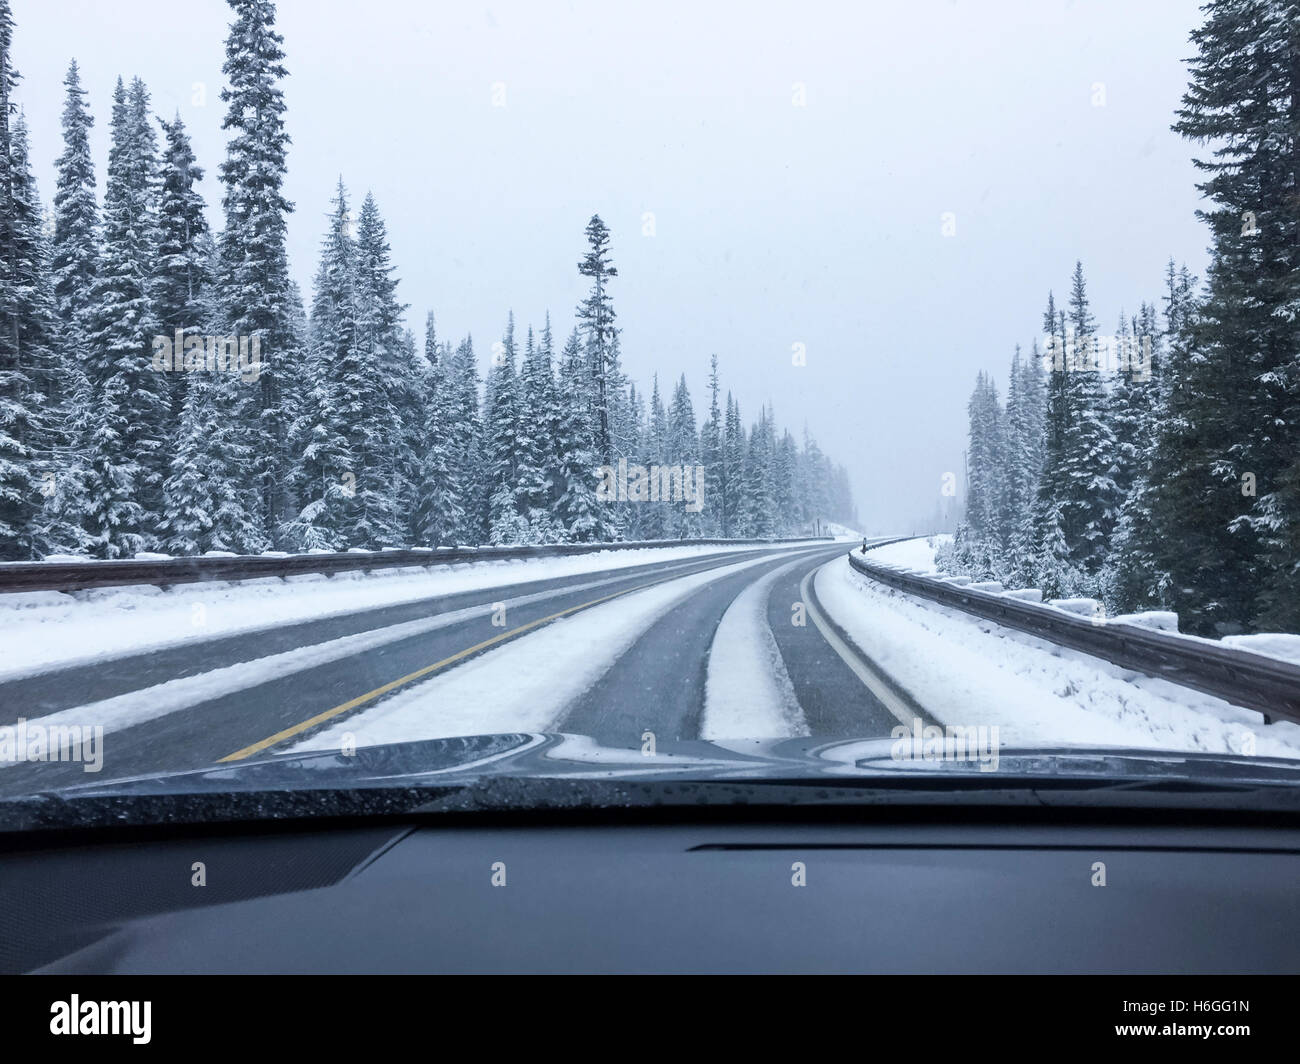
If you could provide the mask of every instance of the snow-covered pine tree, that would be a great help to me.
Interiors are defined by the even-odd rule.
[[[1066,375],[1074,417],[1066,466],[1066,493],[1061,500],[1065,508],[1067,533],[1076,537],[1067,541],[1075,562],[1088,573],[1096,574],[1105,563],[1122,501],[1114,478],[1117,470],[1115,435],[1108,418],[1109,409],[1094,320],[1090,309],[1081,261],[1075,263],[1068,316],[1075,348],[1075,364]]]
[[[1009,371],[1004,416],[1003,482],[1000,510],[998,516],[999,535],[1005,545],[1004,570],[1008,575],[1017,568],[1018,532],[1027,522],[1028,506],[1033,485],[1030,454],[1031,440],[1021,348],[1016,344]]]
[[[30,546],[35,556],[84,547],[84,537],[79,521],[84,513],[81,472],[74,460],[76,437],[73,432],[75,403],[86,396],[85,378],[77,358],[62,349],[63,332],[59,325],[53,282],[49,228],[31,168],[28,132],[24,115],[19,112],[12,129],[12,201],[14,209],[12,279],[20,362],[35,395],[37,419],[30,442],[34,461],[31,471],[32,489],[39,503],[30,528]]]
[[[683,476],[694,476],[694,468],[700,464],[699,441],[692,403],[684,373],[674,387],[673,398],[668,412],[666,445],[667,463],[670,467],[680,467]],[[684,498],[679,500],[668,500],[667,511],[669,520],[667,532],[669,539],[693,539],[702,537],[703,512],[693,512]],[[703,502],[709,502],[706,494]]]
[[[226,331],[246,338],[259,337],[262,363],[256,389],[243,389],[247,396],[240,427],[248,435],[255,463],[251,473],[257,485],[262,513],[258,518],[273,532],[291,517],[287,481],[289,411],[295,404],[284,398],[285,385],[304,376],[285,371],[284,361],[302,356],[292,326],[292,297],[286,251],[287,216],[294,207],[282,194],[289,138],[284,126],[285,103],[280,82],[285,77],[283,37],[275,31],[276,8],[270,0],[228,0],[235,16],[228,33],[223,71],[228,83],[220,97],[228,106],[222,128],[231,131],[226,158],[220,167],[225,225],[220,237],[218,279]]]
[[[518,354],[515,339],[515,321],[511,311],[501,344],[494,352],[486,386],[483,419],[487,461],[486,486],[489,503],[489,541],[493,544],[526,543],[528,534],[528,519],[520,512],[516,492],[519,481],[521,443],[520,434],[520,384],[517,369]]]
[[[793,435],[785,429],[778,443],[773,465],[774,488],[775,532],[778,536],[795,535],[803,521],[798,514],[795,480],[798,457],[798,449]],[[838,494],[841,470],[837,470],[833,482],[833,489]]]
[[[746,510],[744,502],[745,484],[745,455],[746,441],[739,405],[729,390],[727,394],[723,439],[724,492],[721,501],[722,535],[727,538],[740,538],[746,534]]]
[[[1034,507],[1042,471],[1045,391],[1040,354],[1035,340],[1029,358],[1023,358],[1017,344],[1011,367],[1006,415],[1007,423],[1007,471],[1004,520],[1008,547],[1003,577],[1016,586],[1027,586],[1034,581],[1033,557],[1035,552],[1033,529]]]
[[[715,538],[723,535],[723,510],[726,493],[725,480],[726,472],[723,457],[723,432],[722,413],[719,400],[720,388],[718,373],[718,357],[715,353],[711,357],[709,383],[710,404],[708,417],[701,429],[700,436],[700,458],[705,470],[704,481],[704,509],[702,513],[702,535],[707,538]],[[792,486],[794,473],[791,467],[790,474]]]
[[[89,132],[95,122],[87,102],[87,92],[81,85],[78,65],[72,60],[65,78],[66,96],[62,119],[64,149],[56,162],[57,175],[54,199],[54,231],[52,257],[57,312],[65,335],[61,345],[71,353],[75,351],[83,360],[99,247],[99,226],[94,165],[89,142]]]
[[[567,340],[561,355],[561,414],[557,439],[557,480],[561,493],[557,503],[557,514],[571,542],[603,541],[613,537],[614,525],[610,516],[611,504],[598,498],[596,493],[600,480],[599,467],[604,463],[597,453],[595,435],[591,418],[593,381],[587,356],[577,327]]]
[[[766,407],[762,407],[757,421],[750,428],[745,457],[745,515],[746,535],[753,538],[772,538],[775,528],[772,483],[772,465],[774,458],[774,439]]]
[[[1034,509],[1034,553],[1041,567],[1036,580],[1047,594],[1096,593],[1100,571],[1107,557],[1121,502],[1115,482],[1115,445],[1098,358],[1095,324],[1090,308],[1081,263],[1075,263],[1069,312],[1059,311],[1050,292],[1043,328],[1050,343],[1043,468]],[[1057,555],[1062,543],[1066,554]]]
[[[1156,496],[1163,490],[1159,480],[1162,463],[1158,445],[1160,427],[1168,409],[1164,349],[1164,339],[1156,319],[1155,306],[1144,302],[1138,315],[1134,338],[1139,356],[1137,370],[1129,373],[1128,397],[1132,408],[1137,453],[1132,482],[1122,507],[1106,582],[1106,606],[1116,612],[1128,612],[1161,607],[1168,584],[1167,575],[1160,571],[1153,552],[1157,549],[1152,511]],[[1175,301],[1180,300],[1173,260],[1169,260],[1167,276],[1171,314],[1176,316]]]
[[[589,250],[578,265],[579,274],[591,280],[591,290],[576,311],[582,333],[592,381],[592,397],[594,418],[594,446],[603,463],[612,465],[615,458],[610,414],[612,383],[618,373],[616,316],[608,289],[609,281],[618,275],[611,258],[609,229],[598,215],[593,215],[585,229]]]
[[[1166,487],[1190,504],[1184,512],[1164,511],[1163,533],[1174,544],[1186,536],[1201,548],[1169,560],[1176,605],[1190,630],[1209,633],[1256,628],[1300,631],[1300,372],[1300,80],[1300,2],[1294,0],[1208,0],[1203,25],[1192,33],[1191,80],[1173,129],[1208,150],[1194,162],[1206,178],[1198,187],[1211,204],[1200,213],[1214,236],[1205,299],[1190,322],[1195,358],[1180,366],[1185,378],[1174,383],[1184,415],[1201,435]]]
[[[646,422],[644,439],[640,448],[640,463],[653,473],[655,468],[665,465],[668,460],[669,434],[667,411],[662,400],[657,372],[652,379],[652,389]],[[669,538],[672,533],[673,521],[667,501],[662,499],[658,490],[653,490],[651,501],[638,503],[643,536],[651,540]]]
[[[33,445],[39,418],[39,398],[24,364],[18,319],[16,227],[17,215],[14,192],[11,116],[14,111],[13,92],[18,76],[12,66],[13,19],[8,0],[0,0],[0,501],[0,560],[26,560],[33,556],[30,526],[36,512]]]
[[[201,330],[211,306],[205,295],[211,282],[210,246],[205,241],[208,231],[204,202],[197,186],[205,172],[198,166],[179,112],[171,123],[159,119],[163,135],[162,160],[159,180],[158,235],[157,255],[151,293],[161,334],[171,340],[178,336],[204,335]],[[166,383],[172,406],[172,423],[179,420],[185,388],[191,374],[176,371],[167,376]]]
[[[91,549],[102,558],[124,557],[153,546],[161,511],[170,410],[164,374],[153,368],[153,342],[160,330],[150,297],[151,275],[155,260],[157,227],[155,206],[156,138],[149,118],[147,90],[136,78],[129,93],[120,78],[114,92],[107,189],[104,202],[102,255],[97,269],[87,371],[93,396],[87,479]]]
[[[460,426],[456,423],[460,413],[456,401],[457,383],[452,353],[448,345],[438,345],[434,315],[430,312],[426,320],[425,360],[428,365],[424,403],[425,419],[419,443],[419,477],[415,508],[415,542],[428,546],[445,546],[464,541],[469,471],[458,459],[456,447]]]
[[[443,364],[447,369],[441,380],[446,383],[450,411],[447,434],[453,468],[457,474],[452,488],[460,502],[461,514],[458,523],[449,528],[445,545],[486,543],[488,527],[487,458],[480,400],[480,379],[472,338],[467,335],[453,352],[444,352]]]
[[[532,328],[528,330],[520,381],[518,436],[518,476],[516,484],[516,501],[518,510],[528,523],[528,542],[539,543],[558,542],[562,537],[562,530],[551,509],[553,483],[552,472],[558,405],[554,374],[551,329],[548,313],[541,343],[536,342]]]
[[[94,285],[100,247],[95,171],[88,136],[94,123],[75,59],[65,77],[66,98],[62,117],[63,151],[57,159],[51,258],[61,368],[64,375],[62,408],[58,413],[65,446],[58,468],[41,472],[47,527],[61,527],[62,550],[85,551],[88,547],[87,525],[89,510],[87,460],[92,423],[93,401],[86,370],[89,348]],[[53,481],[44,474],[53,472]]]
[[[1121,310],[1114,338],[1118,357],[1116,365],[1106,367],[1109,386],[1103,397],[1108,419],[1114,438],[1114,481],[1118,498],[1123,502],[1128,496],[1138,472],[1140,456],[1141,408],[1143,392],[1142,382],[1133,379],[1133,375],[1126,363],[1137,327],[1137,318],[1128,319]]]
[[[370,387],[364,379],[365,367],[358,353],[355,284],[355,249],[345,187],[340,177],[315,279],[308,331],[308,352],[304,394],[288,436],[296,459],[289,472],[300,510],[285,526],[281,537],[286,546],[298,550],[323,549],[336,550],[349,545],[356,528],[357,492],[365,480],[365,470],[351,448],[364,414],[360,408]]]
[[[408,485],[414,473],[412,459],[407,452],[407,423],[423,420],[416,405],[414,353],[407,344],[401,320],[407,307],[398,303],[386,227],[372,195],[367,193],[356,223],[353,270],[357,364],[349,364],[358,393],[352,400],[349,444],[357,468],[358,489],[365,480],[365,490],[358,490],[355,511],[357,522],[349,532],[350,545],[374,549],[401,545],[405,537],[399,502],[409,496]],[[348,409],[347,400],[341,400],[341,409]],[[340,377],[340,385],[349,387],[344,377]]]
[[[260,522],[250,518],[258,513],[254,487],[245,475],[252,459],[246,434],[239,431],[240,391],[249,387],[233,374],[206,370],[188,373],[178,420],[171,444],[169,470],[164,485],[164,516],[162,527],[165,550],[176,555],[197,555],[211,550],[251,554],[264,550],[268,541]],[[217,335],[222,313],[210,286],[189,303],[185,328],[199,331],[200,335]],[[197,243],[202,258],[215,253],[215,244],[208,234]]]
[[[1049,366],[1045,395],[1042,442],[1043,460],[1033,510],[1032,559],[1033,581],[1048,598],[1073,594],[1080,579],[1072,560],[1065,521],[1064,502],[1070,487],[1070,453],[1076,416],[1069,380],[1071,367],[1067,348],[1063,314],[1057,310],[1053,294],[1050,290],[1042,322],[1046,348],[1043,356]]]
[[[980,371],[968,406],[969,439],[965,526],[958,552],[958,560],[970,574],[981,579],[989,579],[1001,573],[1003,566],[1003,508],[1006,495],[1006,449],[1002,411],[995,384],[985,372]]]
[[[12,89],[17,77],[11,66],[12,21],[7,4],[0,7],[0,106],[5,112],[0,122],[0,274],[0,559],[27,560],[49,552],[68,536],[56,509],[44,506],[47,487],[63,471],[65,443],[59,418],[65,401],[61,368],[56,360],[58,341],[48,242],[30,163],[26,125],[21,112],[10,123]]]

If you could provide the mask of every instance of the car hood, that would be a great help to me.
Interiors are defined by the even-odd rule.
[[[648,734],[641,748],[606,746],[587,736],[558,733],[513,733],[439,739],[366,747],[347,752],[337,749],[266,756],[183,771],[90,781],[52,792],[68,798],[102,795],[152,795],[214,792],[409,787],[455,787],[499,777],[583,781],[862,781],[980,780],[987,785],[1071,780],[1142,781],[1292,785],[1300,782],[1300,762],[1256,757],[1117,748],[993,749],[972,747],[962,759],[928,758],[891,739],[873,738],[827,740],[808,738],[652,742]]]

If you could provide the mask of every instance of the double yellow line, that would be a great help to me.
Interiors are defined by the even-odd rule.
[[[301,734],[327,721],[358,708],[408,684],[437,672],[481,651],[561,618],[600,604],[680,577],[679,573],[608,595],[562,610],[509,630],[457,652],[450,656],[383,685],[219,759],[219,763],[239,761]]]

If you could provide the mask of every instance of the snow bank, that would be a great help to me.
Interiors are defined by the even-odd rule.
[[[912,569],[924,573],[935,573],[934,561],[936,548],[946,542],[951,542],[951,535],[944,534],[931,537],[907,540],[868,550],[868,556],[871,561]]]
[[[962,726],[997,725],[1002,746],[1033,745],[1117,746],[1226,753],[1254,752],[1262,756],[1300,757],[1300,725],[1285,722],[1264,726],[1259,714],[1163,680],[1148,677],[952,609],[903,595],[857,574],[842,557],[819,570],[815,587],[825,607],[868,656],[906,688],[940,723]]]

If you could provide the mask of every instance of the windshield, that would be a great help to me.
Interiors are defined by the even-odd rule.
[[[1293,787],[1300,726],[1300,11],[1280,0],[1243,19],[1229,0],[1028,4],[757,4],[740,13],[697,4],[431,5],[412,1],[240,0],[202,5],[0,2],[0,707],[0,797],[257,787],[270,791],[517,779],[819,781],[877,787],[897,778],[1017,789],[1059,778],[1257,780]],[[529,785],[492,799],[530,806],[547,792]]]

